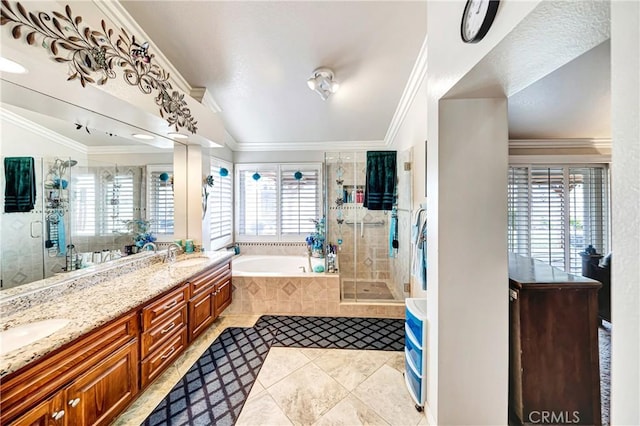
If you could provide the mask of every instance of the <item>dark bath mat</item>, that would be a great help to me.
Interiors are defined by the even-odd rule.
[[[265,315],[260,317],[253,328],[227,328],[212,344],[142,424],[146,426],[173,425],[233,425],[236,421],[271,346],[286,347],[328,348],[404,351],[404,320],[394,319],[330,317],[280,316]]]
[[[237,419],[270,348],[274,333],[269,328],[226,328],[147,418],[143,424],[147,426],[166,425],[233,425]]]
[[[398,319],[331,317],[282,316],[263,315],[255,324],[255,328],[269,328],[277,331],[272,346],[289,347],[324,348],[404,351],[404,320]]]

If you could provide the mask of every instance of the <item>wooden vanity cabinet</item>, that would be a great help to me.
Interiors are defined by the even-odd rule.
[[[144,389],[181,354],[187,345],[187,304],[189,289],[188,284],[184,284],[143,307],[141,313],[142,332],[141,337],[141,385]]]
[[[139,391],[138,366],[138,323],[136,313],[130,313],[100,328],[74,342],[68,347],[26,369],[3,379],[0,391],[2,410],[0,417],[0,424],[31,425],[53,425],[106,424],[132,401]]]
[[[211,325],[220,314],[231,302],[231,261],[227,261],[219,265],[193,277],[188,281],[191,292],[191,298],[188,303],[189,307],[189,341],[192,341]]]
[[[107,425],[121,412],[184,351],[190,341],[205,330],[231,302],[231,260],[203,272],[139,307],[75,340],[63,348],[3,378],[0,382],[0,425],[39,425],[46,426]]]

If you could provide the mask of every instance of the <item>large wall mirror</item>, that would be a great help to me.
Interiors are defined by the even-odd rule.
[[[120,121],[110,120],[106,114],[71,106],[61,101],[2,80],[1,125],[0,153],[2,158],[0,177],[0,240],[2,289],[7,289],[111,260],[136,249],[147,234],[158,241],[171,241],[173,232],[173,141],[156,135],[150,140],[136,140],[132,135],[143,131]],[[37,103],[31,108],[23,102],[26,97],[35,97]],[[19,90],[25,94],[20,103],[12,101]],[[58,111],[53,116],[46,111]]]

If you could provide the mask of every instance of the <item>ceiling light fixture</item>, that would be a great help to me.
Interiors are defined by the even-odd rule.
[[[20,64],[16,62],[0,56],[0,71],[5,72],[17,74],[22,74],[27,73],[27,69]]]
[[[132,134],[133,137],[142,140],[150,140],[154,139],[154,137],[150,135],[146,134]]]
[[[187,135],[175,132],[172,132],[168,133],[168,136],[176,139],[188,139],[189,136]]]
[[[337,92],[340,84],[334,80],[334,74],[332,70],[328,68],[318,68],[313,73],[311,77],[307,81],[308,87],[318,93],[323,100],[327,100],[330,95]]]

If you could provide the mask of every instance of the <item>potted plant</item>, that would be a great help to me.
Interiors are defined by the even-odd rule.
[[[325,221],[324,217],[319,219],[313,219],[315,226],[315,231],[307,236],[306,242],[311,253],[312,257],[323,258],[324,256],[325,227]]]
[[[139,249],[143,247],[147,242],[153,242],[157,239],[152,234],[150,230],[151,222],[147,220],[141,219],[134,219],[126,221],[127,228],[131,234],[133,238],[134,245]]]

